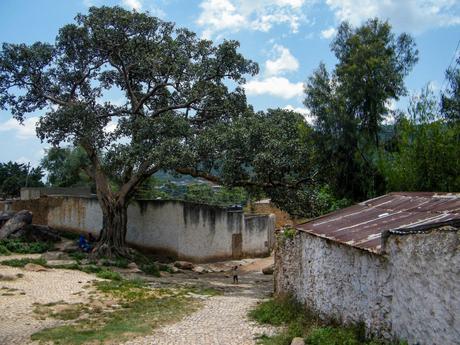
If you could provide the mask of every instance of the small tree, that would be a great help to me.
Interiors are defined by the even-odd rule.
[[[199,160],[193,145],[197,137],[217,123],[229,121],[246,110],[245,97],[241,87],[229,92],[227,80],[240,85],[244,80],[244,74],[257,74],[258,66],[237,52],[238,42],[226,41],[215,47],[211,41],[199,39],[194,33],[142,13],[130,12],[117,7],[91,7],[87,15],[78,15],[75,22],[61,28],[54,44],[38,42],[31,45],[4,43],[0,55],[0,107],[11,109],[13,116],[21,122],[28,113],[46,108],[48,112],[39,119],[37,132],[40,139],[54,145],[69,142],[84,149],[90,162],[86,173],[95,180],[97,195],[103,212],[103,227],[96,251],[100,256],[128,255],[125,245],[127,206],[137,187],[146,179],[160,169],[189,173],[197,172],[192,168]],[[110,180],[118,182],[113,189]],[[118,101],[110,101],[111,96]]]

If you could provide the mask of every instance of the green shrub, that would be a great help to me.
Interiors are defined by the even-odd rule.
[[[129,262],[126,258],[118,257],[114,260],[111,260],[105,259],[101,261],[101,264],[104,266],[112,266],[122,268],[127,268],[129,263]]]
[[[307,338],[306,343],[310,345],[358,345],[362,344],[357,338],[355,330],[350,328],[341,328],[325,327],[323,328],[319,328],[313,329],[311,333]]]
[[[10,252],[18,253],[23,254],[29,254],[42,253],[50,250],[54,247],[53,243],[45,242],[28,242],[18,239],[5,239],[0,241],[0,247],[3,247]]]
[[[69,256],[77,261],[80,261],[87,258],[88,257],[87,253],[82,252],[78,251],[77,252],[73,252],[69,254]]]
[[[112,271],[110,270],[104,269],[96,273],[96,276],[100,278],[112,280],[117,281],[121,281],[122,279],[121,275],[117,272]]]
[[[0,255],[10,255],[11,253],[5,245],[0,245]]]
[[[23,258],[21,259],[17,259],[5,260],[0,262],[3,265],[14,267],[24,267],[26,264],[30,263],[37,264],[42,266],[46,266],[47,262],[45,259],[40,258],[36,259],[28,258]]]
[[[146,264],[142,264],[140,267],[141,270],[145,273],[149,275],[154,275],[152,276],[160,277],[160,271],[158,265],[154,263],[150,263]]]

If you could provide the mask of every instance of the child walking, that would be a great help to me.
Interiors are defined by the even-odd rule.
[[[232,268],[233,282],[234,283],[238,284],[238,266],[235,266]]]

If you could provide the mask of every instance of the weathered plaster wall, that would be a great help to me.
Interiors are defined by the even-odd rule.
[[[281,293],[289,293],[325,319],[336,319],[346,324],[363,321],[368,328],[377,329],[377,334],[388,338],[390,325],[387,315],[389,311],[388,297],[391,293],[387,284],[389,273],[387,260],[383,257],[307,234],[299,231],[293,239],[280,239],[276,257],[276,292]]]
[[[388,237],[386,245],[387,255],[378,255],[311,235],[300,231],[291,239],[279,236],[275,253],[275,289],[277,294],[290,294],[323,317],[337,319],[345,323],[364,322],[369,333],[387,339],[405,339],[411,344],[427,345],[460,344],[460,253],[460,231],[437,231],[402,236],[392,235]]]
[[[206,205],[175,201],[160,201],[156,200],[148,201],[137,200],[132,202],[128,208],[127,242],[133,245],[183,259],[195,261],[206,261],[233,258],[235,251],[233,247],[233,235],[240,234],[242,239],[242,245],[239,252],[246,256],[262,256],[269,255],[270,249],[267,245],[274,232],[274,223],[270,215],[263,215],[253,216],[251,221],[246,222],[242,211],[228,211],[222,208]],[[96,198],[74,197],[46,198],[60,201],[51,206],[48,211],[47,224],[52,227],[82,232],[90,232],[96,236],[102,227],[102,211]],[[39,204],[43,199],[34,201]]]
[[[390,236],[387,242],[387,251],[391,259],[392,267],[392,281],[394,288],[391,310],[391,322],[393,326],[393,333],[400,338],[407,339],[410,344],[432,345],[453,344],[460,344],[460,231],[449,231],[437,230],[425,233],[401,236]]]
[[[273,248],[274,244],[275,217],[273,214],[268,217],[264,215],[246,215],[244,218],[244,232],[242,240],[243,240],[243,256],[261,256],[268,255]],[[261,240],[266,234],[266,229],[274,229],[268,232],[268,237],[262,244]]]

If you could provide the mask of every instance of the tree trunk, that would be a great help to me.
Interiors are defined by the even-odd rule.
[[[93,255],[97,257],[103,257],[112,258],[121,256],[124,257],[130,257],[130,250],[127,248],[125,240],[127,227],[127,203],[118,201],[110,201],[104,198],[101,198],[100,203],[103,213],[103,226],[98,242],[93,251]]]

